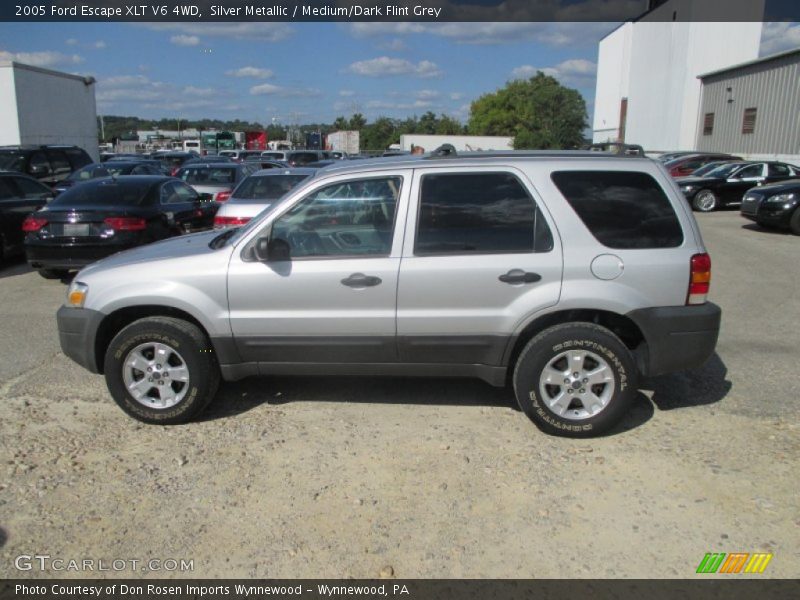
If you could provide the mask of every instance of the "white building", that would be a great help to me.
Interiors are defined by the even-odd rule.
[[[94,160],[99,160],[98,139],[94,78],[74,75],[13,62],[0,63],[0,145],[29,145],[60,144],[75,145],[85,149]]]
[[[699,75],[756,59],[759,51],[765,0],[710,0],[702,3],[689,0],[667,0],[635,20],[624,23],[601,40],[599,48],[593,131],[593,142],[620,141],[641,145],[648,151],[690,150],[695,148],[701,92]],[[710,22],[720,17],[721,10],[730,22]]]

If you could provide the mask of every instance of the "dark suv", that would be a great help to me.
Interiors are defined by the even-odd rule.
[[[66,178],[76,170],[93,162],[87,152],[79,147],[66,145],[43,145],[39,146],[8,146],[0,147],[0,170],[18,171],[26,174],[45,184],[52,186]]]

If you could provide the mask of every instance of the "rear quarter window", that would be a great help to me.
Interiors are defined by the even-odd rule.
[[[643,249],[679,247],[683,242],[683,234],[680,223],[668,198],[659,184],[650,175],[641,172],[613,171],[562,171],[552,173],[551,179],[572,208],[595,238],[604,246],[617,249]]]

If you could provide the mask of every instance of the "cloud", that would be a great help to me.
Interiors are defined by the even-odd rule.
[[[366,103],[366,107],[369,109],[396,110],[428,109],[434,106],[432,102],[424,100],[417,100],[413,102],[409,102],[405,103],[401,102],[396,103],[379,100],[374,100]]]
[[[524,22],[468,22],[422,23],[361,22],[349,24],[348,29],[351,35],[358,38],[398,36],[420,34],[426,34],[438,36],[460,44],[492,45],[536,42],[558,47],[579,45],[592,46],[617,25],[612,22],[529,22],[531,19],[523,19]]]
[[[378,48],[389,51],[396,52],[400,52],[404,51],[408,49],[407,45],[402,40],[398,38],[391,39],[392,40],[378,44]]]
[[[790,22],[768,22],[763,24],[760,51],[760,56],[765,56],[787,50],[796,48],[800,48],[800,23]]]
[[[463,98],[464,94],[459,92],[454,92],[449,94],[449,96],[451,100],[456,101],[460,100]]]
[[[354,96],[355,92],[351,90],[344,89],[339,91],[339,96],[344,97],[350,97]]]
[[[65,44],[70,46],[74,46],[78,45],[78,40],[74,38],[70,38],[66,40],[65,39]]]
[[[434,90],[430,90],[424,89],[426,90],[420,90],[413,93],[415,97],[420,100],[432,100],[437,99],[441,96],[440,92]]]
[[[143,26],[156,31],[172,31],[189,36],[214,37],[241,40],[252,40],[266,42],[278,42],[286,40],[294,33],[294,29],[285,23],[271,22],[237,22],[233,23],[150,23]]]
[[[175,45],[189,47],[196,46],[200,44],[200,39],[198,36],[181,34],[170,37],[170,42]]]
[[[81,43],[78,39],[74,38],[69,38],[65,40],[65,44],[69,46],[78,46],[85,49],[103,49],[107,47],[106,41],[100,40],[90,43]]]
[[[161,114],[177,111],[189,111],[196,109],[219,108],[220,102],[231,96],[226,90],[210,87],[182,86],[169,82],[155,81],[142,74],[136,75],[120,75],[106,78],[98,77],[96,97],[98,105],[107,115],[109,110],[128,110],[151,109],[156,110]]]
[[[284,97],[311,97],[320,95],[320,91],[313,88],[299,88],[285,87],[266,83],[256,86],[250,87],[250,95],[264,95]]]
[[[594,62],[583,59],[568,59],[552,67],[536,67],[529,65],[523,65],[514,69],[511,73],[512,77],[518,79],[527,79],[534,76],[540,71],[544,74],[554,77],[564,84],[585,87],[594,83],[596,75],[597,66]]]
[[[227,76],[241,78],[245,78],[266,79],[272,77],[274,74],[272,70],[248,66],[233,70],[230,70],[225,73]]]
[[[193,86],[188,86],[183,89],[183,94],[189,94],[194,96],[203,97],[208,97],[216,95],[219,92],[214,88],[200,88]]]
[[[416,64],[404,59],[394,58],[383,56],[374,59],[354,62],[348,67],[347,71],[357,75],[371,77],[378,77],[408,75],[423,78],[428,78],[441,76],[442,72],[434,62],[423,60]]]
[[[84,58],[76,54],[68,55],[52,51],[26,52],[11,52],[0,49],[0,62],[10,62],[12,61],[39,67],[52,67],[64,65],[75,65],[84,62]]]

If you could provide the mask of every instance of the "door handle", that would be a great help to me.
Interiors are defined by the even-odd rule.
[[[362,273],[355,273],[340,281],[342,284],[349,287],[358,288],[371,287],[379,285],[382,281],[379,277],[366,275]]]
[[[511,284],[534,283],[539,281],[543,278],[538,273],[530,272],[526,272],[521,269],[512,269],[507,273],[499,276],[498,278],[500,282]]]

